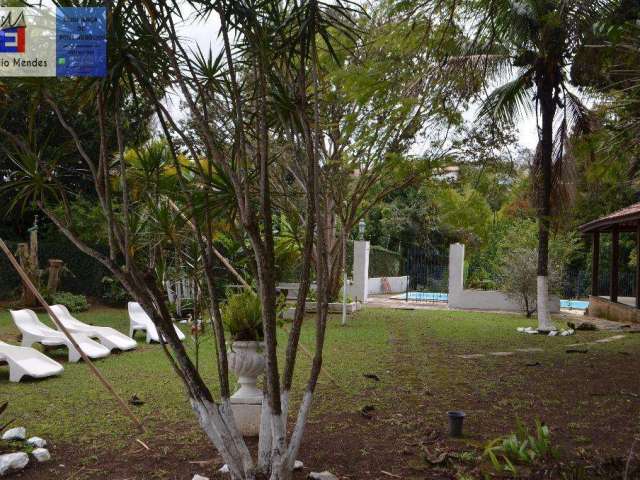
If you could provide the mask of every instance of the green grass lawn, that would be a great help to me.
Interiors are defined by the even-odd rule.
[[[38,381],[27,381],[16,384],[8,382],[8,366],[0,367],[0,401],[10,401],[9,415],[17,418],[17,422],[41,436],[75,442],[118,441],[122,431],[130,428],[130,421],[121,414],[110,396],[82,362],[72,364],[67,362],[66,349],[57,349],[47,353],[65,366],[62,376]],[[125,399],[136,395],[146,403],[134,409],[147,423],[156,424],[178,421],[192,421],[192,416],[182,385],[173,372],[160,345],[145,343],[141,333],[136,351],[113,354],[94,363]],[[352,327],[340,328],[333,319],[330,323],[325,351],[325,367],[344,389],[351,392],[359,392],[366,382],[360,371],[374,368],[386,351],[386,332],[383,321],[369,322],[356,321]],[[126,310],[101,308],[75,315],[78,319],[91,324],[115,327],[122,332],[128,332],[128,318]],[[209,334],[201,337],[199,364],[200,372],[216,395],[218,389],[213,343]],[[7,310],[0,313],[0,339],[15,344],[19,343],[17,331]],[[300,392],[310,368],[310,360],[300,351],[295,378],[297,389],[294,395]],[[301,340],[311,352],[313,344],[313,322],[309,321],[304,328]],[[191,336],[187,335],[186,345],[195,363],[195,345]],[[286,345],[286,333],[280,330],[280,346]],[[46,315],[40,313],[39,318],[48,325],[54,326]],[[347,397],[343,408],[351,408]]]
[[[607,415],[612,410],[623,412],[634,398],[606,397],[610,385],[603,384],[601,391],[580,394],[580,389],[599,389],[593,379],[602,378],[615,383],[610,365],[636,365],[640,351],[640,335],[629,335],[616,342],[589,345],[589,354],[566,354],[566,345],[587,342],[613,335],[605,332],[578,332],[577,336],[553,338],[515,333],[516,327],[535,325],[535,320],[516,315],[434,310],[394,310],[369,308],[350,318],[348,327],[341,327],[338,315],[330,318],[327,335],[324,366],[337,381],[337,388],[324,375],[318,388],[311,422],[354,412],[367,403],[375,404],[378,411],[391,412],[403,408],[429,424],[443,426],[444,411],[462,407],[468,414],[468,427],[473,433],[464,441],[479,448],[488,439],[511,431],[516,418],[535,418],[538,412],[550,421],[570,425],[559,435],[571,442],[596,442],[592,429],[607,422]],[[132,435],[145,441],[155,438],[169,425],[188,425],[181,434],[181,441],[202,442],[202,434],[196,427],[181,384],[174,374],[160,346],[143,344],[141,335],[136,351],[112,355],[95,363],[123,397],[128,398],[135,394],[146,403],[133,409],[147,424],[147,433],[140,436],[85,365],[67,363],[65,349],[49,353],[63,363],[66,370],[60,377],[14,384],[8,382],[8,368],[0,366],[0,401],[10,401],[8,415],[31,433],[62,444],[91,445],[94,450],[106,447],[117,450],[131,443]],[[129,331],[126,310],[101,308],[76,315],[82,321]],[[211,338],[205,337],[201,346],[199,364],[204,377],[215,393],[217,384]],[[534,347],[544,348],[544,353],[518,353],[510,357],[486,356],[477,360],[460,359],[459,354],[484,353]],[[310,360],[300,352],[296,371],[294,401],[299,396],[310,368]],[[18,344],[18,334],[6,310],[0,313],[0,339]],[[301,341],[311,350],[313,343],[313,322],[310,318],[304,325]],[[343,423],[328,423],[322,427],[329,431],[344,428]],[[279,345],[281,352],[286,344],[286,332],[280,330]],[[381,381],[374,382],[364,377],[364,373],[376,373]],[[638,389],[636,384],[616,385],[616,389]],[[189,335],[185,341],[192,356],[195,349]],[[532,359],[542,362],[538,368],[525,365]],[[44,315],[39,316],[45,323],[52,324]],[[582,382],[581,375],[590,377]]]

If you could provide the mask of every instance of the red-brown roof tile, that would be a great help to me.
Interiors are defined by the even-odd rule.
[[[640,221],[640,202],[638,202],[605,216],[582,225],[579,228],[583,233],[608,230],[615,225],[618,225],[620,229],[635,229]]]

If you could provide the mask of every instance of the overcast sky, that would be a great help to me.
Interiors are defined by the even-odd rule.
[[[180,26],[180,32],[185,40],[189,40],[195,44],[199,45],[204,52],[212,45],[216,52],[221,46],[217,36],[219,24],[217,16],[213,16],[206,22],[198,21],[188,17]],[[517,126],[519,142],[522,146],[534,150],[538,141],[535,122],[535,117],[533,114],[521,119]],[[471,123],[474,119],[478,106],[474,104],[464,115],[465,120]],[[175,112],[179,109],[178,100],[174,98],[172,108]]]
[[[216,15],[212,15],[207,21],[197,20],[194,18],[193,14],[185,10],[185,20],[179,24],[179,32],[183,37],[183,39],[194,45],[198,45],[203,51],[207,51],[211,47],[218,52],[221,46],[218,36],[219,21]],[[518,131],[519,143],[523,146],[534,150],[537,143],[537,135],[534,116],[530,115],[519,122],[517,126]],[[177,113],[181,111],[179,104],[179,98],[174,95],[173,98],[168,98],[167,103],[170,109]],[[477,105],[471,107],[464,115],[465,120],[470,122],[474,121]],[[51,0],[45,0],[41,3],[46,4],[53,5]]]

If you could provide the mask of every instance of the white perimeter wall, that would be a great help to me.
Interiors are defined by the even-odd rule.
[[[391,291],[384,291],[382,277],[372,278],[368,278],[369,268],[369,261],[370,245],[368,241],[354,241],[354,253],[353,276],[347,287],[347,294],[355,301],[366,303],[369,294],[400,293],[405,292],[407,287],[408,277],[404,276],[398,277],[386,277]],[[288,290],[288,299],[292,300],[297,297],[299,287],[298,283],[283,283],[278,284],[279,288]],[[313,283],[309,289],[314,290],[318,287]]]
[[[469,289],[464,289],[464,262],[465,248],[463,244],[458,243],[450,245],[449,258],[448,306],[452,308],[468,309],[491,310],[521,311],[520,305],[515,301],[508,297],[505,293],[498,291],[489,291]],[[560,310],[560,299],[554,296],[550,296],[549,301],[549,308],[552,313],[558,313]]]
[[[401,276],[399,277],[376,277],[368,279],[368,293],[373,295],[377,294],[396,293],[402,293],[406,292],[408,277],[406,276]],[[385,291],[383,288],[383,278],[386,278],[391,291]]]

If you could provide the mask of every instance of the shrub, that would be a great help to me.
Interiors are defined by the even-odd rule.
[[[535,436],[530,434],[522,422],[518,421],[516,432],[506,436],[495,439],[487,444],[485,448],[484,455],[489,458],[494,468],[500,472],[508,472],[514,475],[517,474],[516,464],[531,464],[538,460],[542,460],[557,456],[556,450],[552,447],[549,428],[536,419],[536,427]]]
[[[84,295],[79,294],[75,294],[68,292],[57,292],[50,298],[50,303],[55,304],[61,304],[66,306],[69,311],[73,313],[85,311],[89,309],[89,305],[87,299]]]
[[[402,256],[397,252],[392,251],[379,246],[373,245],[370,249],[369,274],[370,277],[388,277],[400,275],[401,270]]]
[[[263,329],[261,315],[261,305],[259,297],[252,290],[246,289],[240,292],[228,295],[227,300],[221,309],[224,325],[231,337],[235,341],[263,341]]]
[[[129,299],[129,296],[126,290],[122,287],[118,281],[111,277],[104,276],[101,281],[103,288],[101,298],[105,304],[112,306],[122,306],[126,304]]]
[[[501,289],[521,305],[522,310],[529,318],[536,310],[538,253],[537,248],[537,226],[535,221],[526,220],[513,223],[501,243],[500,250],[502,259],[501,272]],[[563,235],[557,234],[551,236],[549,244],[548,283],[549,293],[553,294],[560,291],[564,274],[564,266],[577,248],[577,237],[572,234]]]
[[[316,302],[317,300],[317,293],[315,289],[311,289],[311,287],[308,291],[306,298],[307,301],[310,302]]]

